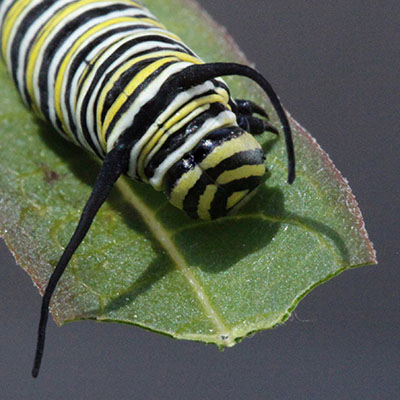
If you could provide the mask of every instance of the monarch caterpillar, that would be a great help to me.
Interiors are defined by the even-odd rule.
[[[106,199],[117,179],[123,174],[152,185],[154,189],[164,191],[170,202],[193,218],[215,219],[236,211],[261,183],[266,170],[263,150],[253,136],[265,131],[278,132],[268,121],[268,116],[262,108],[248,100],[234,100],[221,76],[236,75],[247,77],[259,84],[269,97],[283,126],[288,156],[288,183],[295,180],[295,159],[290,127],[279,99],[266,79],[251,67],[233,63],[205,63],[175,35],[171,33],[143,6],[132,0],[3,0],[0,7],[1,52],[10,73],[25,103],[40,117],[50,122],[61,135],[104,161],[76,229],[49,280],[42,302],[36,353],[32,375],[38,375],[44,348],[49,303],[57,284],[75,251],[85,237],[97,212]]]

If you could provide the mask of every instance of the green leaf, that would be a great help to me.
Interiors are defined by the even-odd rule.
[[[237,215],[212,222],[193,221],[169,204],[163,194],[156,192],[148,185],[140,184],[125,178],[119,180],[110,198],[100,211],[86,239],[73,258],[57,289],[51,312],[58,323],[86,318],[130,323],[179,338],[198,340],[229,346],[254,331],[270,328],[286,320],[301,298],[315,286],[349,268],[376,262],[373,248],[368,239],[359,209],[347,183],[312,137],[292,119],[298,167],[297,179],[293,185],[286,184],[286,156],[284,140],[267,133],[259,137],[266,152],[270,177],[257,194]],[[0,97],[0,231],[19,263],[29,274],[42,292],[53,269],[74,229],[99,169],[99,163],[82,150],[65,141],[46,124],[41,122],[22,105],[5,68],[0,66]],[[246,61],[230,39],[193,2],[186,0],[148,0],[144,2],[170,30],[178,34],[207,61],[226,60]],[[249,98],[262,104],[274,114],[268,102],[257,88],[244,79],[228,79],[235,97]]]

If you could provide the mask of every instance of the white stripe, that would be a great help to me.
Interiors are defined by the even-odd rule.
[[[137,143],[135,146],[137,154],[141,155],[140,154],[144,146],[151,140],[154,135],[158,130],[166,121],[169,118],[176,112],[186,103],[190,101],[193,98],[216,88],[211,81],[206,81],[204,84],[198,85],[178,94],[162,113],[161,113]],[[157,145],[146,158],[146,165],[151,158],[153,153],[153,151],[157,150]],[[172,130],[172,126],[168,132]],[[166,131],[164,134],[168,134]],[[136,162],[135,167],[136,169]]]
[[[5,13],[8,8],[8,6],[10,6],[13,0],[2,0],[1,4],[0,5],[0,31],[1,31],[5,16]]]
[[[30,27],[26,32],[22,40],[19,48],[18,61],[18,68],[17,75],[18,88],[21,95],[26,102],[27,100],[24,95],[23,91],[25,75],[24,61],[28,50],[28,47],[32,39],[40,29],[48,20],[52,16],[63,6],[74,2],[74,0],[66,0],[63,2],[57,2],[53,5],[36,20]]]
[[[132,126],[133,121],[136,115],[145,104],[156,96],[159,90],[168,78],[184,69],[185,68],[194,64],[187,62],[176,62],[168,67],[142,91],[131,106],[120,118],[116,123],[112,132],[107,141],[107,151],[110,152],[121,133]],[[136,160],[136,156],[135,156],[138,144],[132,148],[131,154],[134,160]]]
[[[80,98],[76,99],[79,81],[87,66],[86,63],[82,63],[75,73],[70,86],[71,87],[70,96],[66,101],[69,101],[72,112],[73,121],[76,127],[78,137],[82,142],[87,143],[84,137],[82,127],[82,122],[80,116],[83,100],[87,94],[86,89],[90,86],[97,71],[113,52],[117,50],[119,46],[132,38],[132,37],[143,36],[143,35],[140,31],[126,36],[128,32],[124,32],[111,37],[105,42],[105,47],[111,46],[110,48],[104,52],[100,58],[93,67],[89,74],[85,79],[85,84],[81,92]],[[90,109],[92,107],[100,86],[109,70],[108,68],[96,85],[96,86],[90,96],[88,110],[88,114],[95,111]],[[93,129],[93,122],[90,115],[88,115],[89,120],[85,121],[89,127],[90,134],[92,138],[96,138],[96,143],[98,140],[98,134]],[[93,49],[88,55],[86,59],[87,63],[90,63],[95,56],[97,56],[98,52],[102,47],[100,46]],[[111,65],[114,66],[123,58],[120,58]],[[153,32],[159,32],[158,28],[150,30]],[[103,148],[100,153],[104,153]]]
[[[141,13],[141,10],[133,8],[134,9],[125,10],[124,12],[118,11],[110,13],[106,16],[103,16],[91,19],[74,31],[58,50],[52,55],[52,59],[48,71],[48,101],[50,121],[56,126],[56,114],[54,105],[55,103],[54,93],[57,68],[60,63],[78,39],[86,32],[106,20],[110,20],[117,17],[134,17]],[[92,36],[87,39],[90,41]],[[113,24],[113,28],[117,27]],[[86,45],[87,41],[83,44]],[[105,31],[101,31],[102,34]]]
[[[212,131],[224,126],[235,125],[236,123],[236,115],[230,111],[223,111],[215,117],[206,121],[196,133],[187,139],[183,145],[169,155],[165,159],[156,169],[154,175],[149,182],[156,190],[161,190],[162,186],[162,182],[165,174],[173,165],[183,157],[183,155],[193,149],[200,141],[203,138]]]
[[[13,25],[10,31],[6,49],[5,58],[9,68],[10,72],[10,74],[13,67],[11,64],[11,56],[12,44],[14,40],[17,31],[23,19],[37,4],[38,3],[32,2],[25,8],[22,11],[18,16]]]
[[[40,101],[40,97],[39,78],[41,73],[40,68],[44,58],[44,54],[49,44],[62,29],[70,22],[76,19],[81,15],[88,11],[94,10],[94,4],[89,4],[75,10],[74,12],[67,15],[62,21],[63,22],[58,25],[47,35],[45,40],[41,47],[37,57],[33,72],[33,79],[32,77],[34,97],[38,106],[41,107]],[[99,7],[103,7],[107,6],[115,5],[115,3],[110,1],[110,2],[99,3]],[[49,18],[48,22],[50,22],[52,18]],[[68,40],[68,44],[72,41]],[[63,5],[66,3],[62,3]]]
[[[171,128],[164,132],[161,138],[157,142],[149,153],[144,161],[144,167],[146,167],[154,156],[160,149],[169,137],[191,121],[202,113],[206,111],[210,108],[210,104],[207,103],[202,106],[197,107],[184,118],[178,122],[174,124]]]
[[[71,80],[70,88],[70,94],[69,98],[66,98],[67,83],[67,79],[71,71],[71,67],[76,57],[85,46],[90,44],[86,42],[77,49],[66,69],[65,74],[65,79],[63,79],[61,93],[61,108],[66,127],[69,132],[72,132],[71,124],[75,122],[76,118],[74,118],[75,98],[78,87],[78,83],[88,64],[99,52],[113,44],[116,41],[126,36],[128,31],[123,31],[106,36],[108,38],[100,43],[100,44],[93,48],[91,52],[87,54],[85,61],[75,70]],[[89,146],[86,140],[82,135],[81,130],[77,129],[77,139],[81,143],[82,147],[89,148]],[[114,25],[103,30],[90,37],[90,41],[94,40],[101,35],[111,30],[116,29]],[[67,105],[66,107],[68,101],[72,115],[72,122],[68,116]],[[127,22],[117,26],[121,28],[127,27],[131,24]]]
[[[94,131],[95,118],[96,118],[94,107],[95,100],[101,86],[107,74],[117,66],[136,54],[154,45],[154,47],[158,46],[160,42],[146,42],[146,41],[131,48],[112,63],[103,74],[101,79],[96,84],[90,96],[87,109],[86,118],[86,122],[90,135],[98,143],[99,132]],[[75,112],[76,120],[75,122],[77,127],[79,127],[80,133],[83,137],[82,131],[81,108],[82,110],[83,101],[87,94],[87,90],[90,86],[98,70],[105,61],[122,45],[130,40],[139,37],[147,36],[150,32],[146,29],[146,33],[140,32],[125,37],[106,50],[96,62],[91,71],[89,76],[85,78],[85,84],[78,99],[77,99]],[[80,75],[76,75],[73,82],[72,87],[75,88],[74,93],[71,93],[71,102],[74,101]],[[151,33],[161,34],[161,31],[156,28],[154,29],[150,29]],[[86,66],[83,66],[81,73],[83,73]],[[165,47],[172,47],[175,45],[168,45]],[[91,56],[95,56],[95,54],[91,52]],[[99,151],[104,152],[104,148]]]
[[[105,79],[103,77],[99,82],[99,83],[96,87],[95,91],[93,91],[93,97],[92,95],[88,104],[88,108],[89,110],[93,109],[93,115],[91,112],[88,116],[87,125],[92,133],[94,129],[95,118],[97,118],[96,111],[93,107],[94,105],[94,101],[102,83]],[[142,51],[150,50],[154,49],[160,45],[160,42],[155,42],[147,42],[136,45],[134,48],[129,49],[129,53],[125,53],[123,58],[125,59],[129,58],[134,54],[138,53]],[[103,75],[104,76],[115,67],[122,63],[122,56],[112,64]],[[160,51],[164,51],[174,47],[176,47],[172,44],[165,44],[165,49]],[[156,58],[159,51],[156,51],[152,53]],[[99,126],[98,129],[102,129]]]

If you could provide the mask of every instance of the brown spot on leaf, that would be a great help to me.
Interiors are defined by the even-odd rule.
[[[41,164],[41,167],[44,175],[44,179],[46,183],[50,184],[59,179],[60,179],[60,174],[59,174],[55,171],[50,169],[47,165],[43,164]]]

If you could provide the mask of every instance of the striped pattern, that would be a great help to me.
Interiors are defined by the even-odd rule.
[[[65,137],[103,159],[121,140],[130,142],[130,161],[127,176],[149,183],[157,190],[164,190],[173,205],[184,210],[190,217],[206,219],[220,217],[230,212],[259,185],[265,171],[263,151],[253,136],[238,127],[234,110],[235,105],[224,82],[219,79],[214,79],[189,88],[176,88],[169,92],[164,90],[167,80],[191,65],[203,63],[179,38],[165,29],[148,10],[135,1],[127,0],[0,0],[1,49],[2,55],[25,103],[44,119],[48,121]]]

